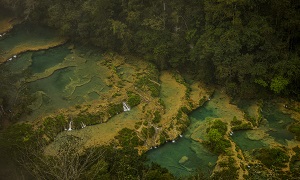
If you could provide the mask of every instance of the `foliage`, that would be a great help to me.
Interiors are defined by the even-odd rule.
[[[181,109],[179,110],[178,111],[178,112],[176,116],[176,119],[179,120],[182,118],[182,113]]]
[[[272,79],[270,87],[272,91],[273,90],[275,93],[279,93],[285,89],[286,89],[287,85],[289,84],[289,80],[281,76],[277,76],[279,77],[276,77]]]
[[[295,177],[299,177],[300,173],[300,168],[299,164],[300,160],[300,147],[298,146],[297,146],[293,148],[293,150],[295,153],[296,154],[292,156],[290,163],[290,167],[291,171],[294,176]]]
[[[293,123],[293,124],[289,126],[288,130],[296,135],[296,139],[299,140],[300,140],[300,124],[298,123]]]
[[[224,138],[224,136],[226,133],[227,129],[227,125],[220,120],[216,119],[210,127],[206,129],[208,140],[209,141],[204,141],[204,144],[214,152],[214,153],[219,154],[226,152],[226,148],[230,147],[230,142]]]
[[[53,179],[69,179],[71,180],[80,179],[84,178],[81,176],[93,177],[106,172],[106,165],[103,159],[103,150],[99,148],[88,149],[83,153],[80,152],[78,147],[82,145],[79,139],[73,136],[67,136],[64,141],[59,147],[55,155],[45,155],[43,152],[44,145],[41,144],[35,148],[28,146],[24,152],[24,156],[20,159],[20,163],[37,179],[42,179],[46,178]],[[94,167],[96,164],[98,167],[96,170]]]
[[[118,140],[119,144],[123,147],[137,147],[138,145],[142,145],[143,142],[141,141],[137,135],[137,133],[133,130],[127,128],[123,128],[122,130],[118,132],[118,134],[115,138]]]
[[[155,131],[156,132],[154,127],[152,126],[148,128],[142,128],[142,134],[144,138],[151,138],[155,135]]]
[[[110,104],[108,110],[108,112],[111,117],[120,113],[123,112],[123,106],[120,102],[120,104]]]
[[[252,0],[244,1],[199,0],[181,1],[165,1],[166,11],[162,7],[162,2],[157,0],[149,1],[138,1],[134,0],[122,1],[97,0],[75,1],[67,0],[63,1],[55,0],[51,1],[41,0],[0,0],[0,7],[8,9],[20,19],[49,26],[56,29],[63,35],[74,41],[97,46],[102,50],[111,50],[143,56],[143,58],[154,63],[161,69],[168,69],[173,68],[191,74],[196,78],[208,83],[215,83],[224,86],[229,94],[233,96],[237,95],[248,98],[252,96],[268,93],[282,94],[300,99],[300,72],[299,68],[300,38],[299,24],[300,20],[299,1],[256,1]],[[0,72],[0,119],[14,121],[30,111],[28,107],[32,99],[27,94],[26,85],[17,88],[11,83],[16,78]],[[2,144],[13,144],[32,141],[34,132],[26,125],[18,125],[4,131]],[[134,165],[126,161],[125,157],[114,158],[121,164],[117,166],[108,165],[108,169],[114,173],[113,178],[121,178],[142,177],[143,169],[133,170]],[[151,91],[152,96],[158,97],[160,92],[160,86],[149,80],[158,81],[154,76],[160,73],[151,71],[150,75],[141,78],[136,83],[138,88]],[[223,141],[224,131],[223,125],[220,124],[207,129],[211,147],[226,147],[226,141]],[[61,131],[63,121],[55,119],[45,121],[44,132],[53,139],[55,133]],[[82,113],[79,117],[74,117],[74,122],[76,126],[82,121],[92,124],[101,120],[96,116]],[[122,111],[122,104],[114,104],[108,109],[108,113],[112,116]],[[234,120],[235,128],[242,128],[249,127],[250,123],[244,125]],[[258,120],[250,117],[246,117],[253,126],[258,126]],[[259,151],[258,154],[262,154],[271,159],[274,157],[271,152]],[[289,130],[298,135],[298,125],[292,125]],[[152,122],[159,123],[161,116],[155,116]],[[126,138],[134,137],[134,133],[124,133]],[[123,169],[115,171],[113,167],[122,167]],[[265,159],[267,165],[273,165]],[[284,156],[279,152],[278,156]],[[124,142],[135,144],[130,141]],[[200,104],[204,102],[204,97]],[[133,98],[135,103],[137,99]]]
[[[57,135],[59,132],[63,131],[67,124],[68,123],[66,118],[62,115],[59,115],[55,117],[47,117],[43,122],[43,131],[46,136],[51,140],[55,140],[54,139]]]
[[[259,125],[255,118],[250,116],[248,113],[245,113],[244,116],[244,118],[250,122],[253,126],[258,126]]]
[[[0,90],[1,88],[0,95],[0,128],[2,128],[2,123],[6,122],[10,123],[14,123],[18,121],[21,117],[31,113],[32,110],[29,107],[30,103],[31,104],[34,99],[30,94],[27,85],[24,81],[19,81],[19,79],[28,77],[28,72],[23,72],[19,74],[14,73],[8,70],[9,68],[6,67],[5,64],[1,64],[0,67]]]
[[[213,121],[212,125],[208,128],[207,128],[206,132],[208,133],[210,130],[211,129],[217,129],[220,133],[222,136],[226,134],[227,128],[227,124],[223,122],[219,119],[217,119]]]
[[[250,122],[244,123],[243,124],[241,120],[237,120],[236,116],[234,116],[232,122],[231,120],[232,130],[243,130],[252,129],[252,126]]]
[[[252,126],[250,122],[246,123],[243,123],[232,127],[232,129],[233,131],[238,130],[247,130],[252,129]]]
[[[80,129],[83,122],[86,125],[93,125],[97,124],[102,123],[102,118],[104,115],[104,113],[100,112],[94,113],[83,112],[79,113],[76,117],[72,118],[74,125],[76,129]]]
[[[146,165],[146,158],[145,154],[141,155],[142,156],[138,155],[138,154],[137,150],[130,147],[119,149],[114,148],[110,146],[106,147],[105,156],[105,160],[108,164],[108,168],[110,175],[110,179],[168,179],[175,179],[165,168],[161,168],[160,166],[156,164],[152,164],[149,166]]]
[[[145,156],[139,156],[136,149],[134,149],[129,147],[120,149],[116,149],[112,147],[106,147],[105,160],[108,164],[108,169],[110,173],[110,179],[137,179],[137,177],[142,177],[142,172],[146,169],[143,163],[145,160]]]
[[[180,108],[182,112],[184,112],[186,114],[190,113],[190,109],[189,109],[185,106],[184,106]]]
[[[207,100],[206,96],[203,96],[199,101],[198,105],[199,103],[199,106],[202,106]]]
[[[207,141],[209,142],[205,142],[205,146],[206,144],[214,153],[219,154],[224,153],[226,149],[226,148],[230,147],[230,142],[224,138],[220,132],[216,129],[212,129],[214,128],[210,129],[208,133],[207,134],[209,140]]]
[[[85,44],[93,44],[104,50],[112,50],[124,53],[137,54],[154,63],[161,69],[174,68],[183,71],[187,71],[195,77],[209,83],[215,83],[222,84],[230,94],[244,96],[242,97],[254,96],[259,92],[271,90],[275,93],[282,93],[299,98],[299,80],[300,76],[299,63],[299,27],[300,17],[298,1],[232,1],[228,2],[215,0],[210,1],[206,0],[176,1],[165,2],[166,9],[162,8],[162,2],[156,0],[149,2],[131,0],[127,1],[111,1],[107,0],[81,1],[74,2],[69,0],[63,1],[55,0],[50,2],[45,0],[1,0],[0,5],[25,20],[44,24],[56,29],[63,35]],[[149,86],[154,96],[160,93],[154,84]]]
[[[131,92],[128,92],[128,105],[131,107],[138,106],[136,105],[140,104],[141,100],[140,96]]]
[[[154,81],[150,79],[152,78],[148,76],[142,76],[144,77],[140,77],[135,83],[135,87],[136,86],[141,89],[144,90],[149,90],[151,92],[151,96],[156,97],[158,97],[160,93],[160,86],[157,84],[153,82]]]
[[[135,125],[135,129],[139,129],[143,123],[142,121],[138,121],[140,122],[136,122]]]
[[[242,122],[243,121],[237,120],[236,116],[234,116],[232,122],[231,120],[231,125],[236,126],[236,125],[240,125]]]
[[[152,122],[156,124],[160,122],[161,120],[161,116],[159,111],[155,111],[154,113],[154,117],[152,121]]]
[[[232,157],[228,157],[228,160],[226,161],[221,162],[223,163],[223,167],[227,167],[226,168],[222,168],[222,170],[220,171],[214,172],[212,178],[210,179],[214,180],[229,179],[238,179],[238,171],[237,173],[238,168],[234,166],[235,162],[235,161]]]
[[[277,148],[261,148],[263,149],[258,149],[254,151],[254,156],[255,154],[256,159],[260,160],[261,162],[269,168],[276,167],[286,167],[285,162],[286,164],[289,160],[289,157],[285,151],[281,149]]]
[[[38,138],[38,132],[34,131],[31,125],[27,124],[18,124],[9,127],[3,132],[1,132],[0,141],[1,152],[7,151],[6,154],[13,158],[17,148],[21,148],[17,157],[18,161],[35,179],[108,179],[151,179],[155,178],[162,179],[175,179],[167,170],[156,164],[152,164],[151,166],[146,165],[146,160],[145,155],[138,155],[138,151],[132,147],[138,144],[133,143],[137,137],[134,131],[127,129],[121,130],[116,138],[121,142],[122,141],[121,145],[129,145],[122,148],[115,148],[115,146],[103,146],[86,149],[82,149],[83,142],[78,138],[74,136],[66,136],[61,139],[61,143],[57,149],[55,155],[47,155],[44,153],[44,149],[47,144],[42,138]],[[130,143],[126,144],[125,139],[129,139]]]
[[[159,164],[152,163],[149,169],[145,172],[144,177],[145,180],[161,179],[162,180],[173,180],[176,178],[171,174],[170,174],[166,168],[163,168],[158,165]]]
[[[38,132],[35,132],[32,126],[33,125],[23,123],[21,124],[16,124],[9,127],[1,132],[0,136],[1,140],[0,143],[0,147],[2,150],[5,149],[9,152],[9,151],[14,152],[18,149],[21,149],[28,144],[30,144],[34,142],[38,139]]]

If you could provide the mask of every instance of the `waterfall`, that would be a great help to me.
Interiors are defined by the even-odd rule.
[[[124,102],[123,103],[123,108],[124,112],[129,111],[130,111],[130,107]]]
[[[84,128],[87,126],[82,122],[81,123],[81,127]]]
[[[69,125],[68,131],[71,131],[72,129],[72,120],[71,122],[70,120]]]

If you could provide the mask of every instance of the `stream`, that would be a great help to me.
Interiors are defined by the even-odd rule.
[[[231,108],[231,112],[229,111],[230,107],[220,93],[217,93],[214,97],[203,106],[192,112],[189,116],[191,120],[188,130],[184,134],[184,136],[174,143],[169,142],[156,149],[150,150],[147,154],[150,162],[154,162],[169,170],[173,174],[178,177],[184,177],[196,173],[198,167],[204,175],[208,175],[212,172],[218,156],[209,152],[202,144],[192,139],[198,137],[205,140],[206,139],[205,130],[208,126],[204,125],[216,118],[224,118],[236,115],[237,112]],[[259,148],[275,146],[287,146],[287,141],[294,140],[294,135],[287,130],[287,126],[291,124],[294,120],[290,116],[280,112],[274,103],[270,102],[266,102],[262,109],[263,120],[258,129],[250,130],[242,130],[234,132],[232,136],[231,136],[233,140],[242,151],[247,152],[251,154],[252,150]],[[179,160],[184,156],[188,157],[188,160],[184,163],[179,163]]]
[[[26,120],[32,119],[52,113],[61,108],[66,108],[95,100],[100,99],[102,94],[106,92],[110,89],[104,82],[108,75],[108,70],[104,67],[99,65],[102,59],[102,55],[93,49],[79,48],[74,50],[69,43],[45,50],[33,51],[22,53],[12,60],[8,61],[3,64],[4,68],[8,68],[15,74],[30,73],[31,81],[27,82],[29,85],[29,89],[36,99],[31,107],[34,111]],[[228,99],[224,94],[217,92],[213,98],[201,107],[189,114],[191,122],[186,132],[174,142],[167,142],[159,147],[151,149],[147,153],[150,162],[154,162],[166,168],[173,174],[178,177],[187,176],[196,173],[199,169],[207,175],[212,172],[216,163],[218,156],[208,151],[197,139],[206,140],[206,129],[210,121],[216,118],[223,118],[229,123],[235,115],[238,118],[242,118],[244,113],[237,106],[230,104]],[[262,109],[263,120],[258,129],[252,130],[246,130],[234,132],[232,136],[233,141],[244,151],[250,152],[254,149],[278,145],[287,146],[287,141],[294,140],[294,135],[286,129],[294,120],[289,115],[283,114],[273,102],[266,102]],[[25,25],[18,25],[7,37],[0,40],[0,45],[1,51],[8,51],[14,47],[37,43],[37,46],[45,41],[51,41],[54,36],[52,32],[43,28],[38,28],[33,31]]]

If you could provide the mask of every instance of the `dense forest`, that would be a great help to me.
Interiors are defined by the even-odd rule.
[[[299,99],[300,77],[300,2],[296,0],[263,0],[259,1],[255,0],[190,0],[184,1],[154,0],[150,1],[136,0],[119,0],[115,1],[101,0],[67,0],[63,1],[57,0],[1,0],[0,5],[25,21],[46,25],[56,29],[63,35],[78,43],[95,45],[103,51],[115,51],[125,54],[134,54],[155,63],[161,69],[167,69],[174,68],[192,75],[196,78],[205,82],[225,86],[229,94],[249,98],[266,93],[270,94],[270,92]]]

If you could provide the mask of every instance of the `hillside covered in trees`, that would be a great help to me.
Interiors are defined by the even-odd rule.
[[[300,1],[294,0],[162,0],[63,0],[0,0],[0,176],[6,179],[99,179],[291,179],[299,177],[300,161],[300,14]]]
[[[238,1],[232,0],[189,0],[185,1],[155,0],[150,1],[136,0],[118,0],[114,1],[104,0],[53,0],[49,1],[43,0],[0,0],[0,6],[24,21],[45,25],[58,30],[62,35],[67,36],[70,40],[99,47],[103,51],[116,51],[120,53],[136,55],[153,62],[161,69],[167,69],[174,68],[192,75],[197,79],[210,83],[224,85],[229,94],[249,98],[272,92],[278,94],[299,98],[300,78],[300,62],[299,58],[300,48],[300,2],[296,0],[269,1],[245,0]]]

